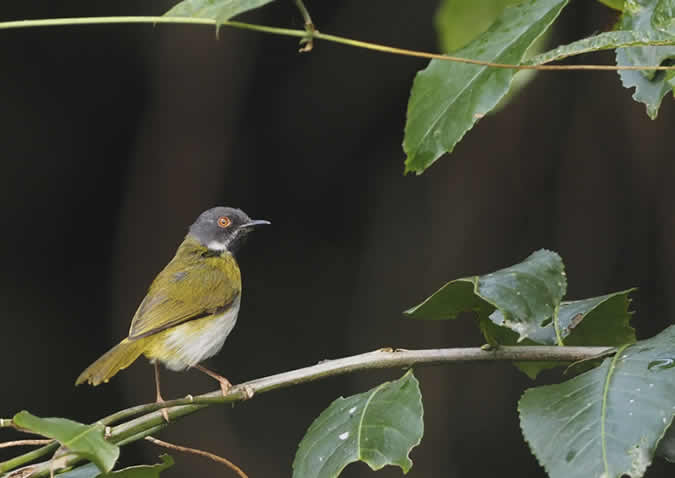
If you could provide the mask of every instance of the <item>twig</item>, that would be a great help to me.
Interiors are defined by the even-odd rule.
[[[300,40],[300,44],[304,45],[299,51],[304,53],[313,50],[313,39],[318,30],[316,30],[315,26],[308,11],[303,2],[303,0],[295,0],[295,3],[300,12],[303,17],[305,24],[305,30],[308,34],[308,36]]]
[[[212,453],[197,449],[177,445],[157,439],[148,435],[145,439],[158,446],[182,452],[203,456],[228,467],[234,471],[239,476],[242,478],[248,478],[245,472],[233,463],[226,459]]]
[[[216,403],[230,403],[250,399],[252,394],[258,394],[334,376],[346,374],[362,370],[394,368],[408,368],[415,366],[460,362],[525,361],[553,361],[572,362],[596,356],[601,353],[608,353],[613,349],[609,347],[502,346],[489,350],[478,348],[458,348],[415,350],[400,350],[384,349],[339,359],[323,361],[315,365],[254,380],[233,387],[224,397],[220,389],[199,396],[167,401],[162,404],[152,403],[131,407],[104,418],[100,422],[106,425],[138,415],[142,415],[112,428],[108,438],[114,444],[125,444],[142,439],[156,432],[167,425],[158,409],[166,407],[172,424],[180,417],[185,416]],[[0,473],[14,469],[50,452],[59,444],[55,443],[4,462],[0,463]],[[49,461],[33,466],[33,478],[49,474]],[[70,454],[64,457],[64,464],[71,467],[84,459],[78,455]]]
[[[13,426],[13,422],[12,419],[8,419],[0,418],[0,428],[7,427],[11,427]]]
[[[33,440],[20,440],[5,442],[0,443],[0,448],[4,448],[20,446],[32,446],[50,444],[54,440],[46,439],[35,439]]]
[[[572,65],[551,65],[547,64],[533,65],[521,65],[497,63],[453,56],[393,47],[374,43],[360,41],[335,35],[324,34],[318,31],[313,31],[279,28],[233,21],[218,22],[207,18],[152,16],[123,16],[119,17],[96,17],[25,20],[0,22],[0,30],[5,29],[102,24],[123,24],[140,23],[157,24],[161,23],[182,24],[195,24],[217,26],[226,26],[272,34],[303,38],[307,42],[311,39],[319,39],[365,49],[399,55],[479,65],[494,68],[521,70],[591,70],[608,71],[631,70],[675,70],[675,66],[647,65],[643,66],[637,65],[596,65],[592,64]],[[630,46],[672,45],[675,41],[665,41],[636,42]]]

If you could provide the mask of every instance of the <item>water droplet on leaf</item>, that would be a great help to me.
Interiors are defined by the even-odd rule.
[[[654,371],[671,368],[675,366],[675,358],[660,358],[650,362],[649,363],[647,368]]]

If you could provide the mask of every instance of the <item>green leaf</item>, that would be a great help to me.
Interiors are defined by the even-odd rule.
[[[420,174],[446,152],[451,152],[464,135],[478,120],[492,109],[508,91],[514,75],[514,70],[489,68],[484,66],[437,60],[432,60],[426,69],[418,73],[414,81],[408,106],[403,148],[407,155],[405,166],[406,172],[413,171]],[[498,63],[519,64],[528,48],[552,23],[566,4],[568,0],[534,0],[506,8],[502,14],[492,26],[463,49],[455,52],[456,56]]]
[[[109,472],[117,461],[120,452],[119,447],[106,441],[104,437],[104,425],[98,423],[91,425],[86,425],[70,420],[62,418],[39,418],[26,411],[21,411],[13,417],[13,422],[18,426],[46,437],[55,439],[70,451],[79,455],[94,463],[102,472]]]
[[[654,13],[652,17],[652,25],[655,29],[671,35],[675,35],[675,0],[659,0],[654,10]]]
[[[675,97],[675,71],[667,71],[666,74],[666,80],[673,90],[673,94]]]
[[[623,9],[624,4],[624,0],[597,0],[601,3],[607,6],[616,10],[622,11]]]
[[[173,466],[174,462],[173,458],[167,454],[160,455],[162,463],[151,465],[141,465],[129,467],[108,473],[102,474],[98,468],[94,464],[90,464],[79,467],[65,473],[57,475],[60,478],[124,478],[159,478],[162,471]]]
[[[263,6],[275,0],[183,0],[176,5],[164,14],[165,16],[182,17],[205,18],[213,19],[219,25],[237,15]]]
[[[523,63],[528,64],[537,65],[560,60],[575,55],[596,51],[641,45],[646,46],[669,45],[675,45],[675,37],[666,36],[660,34],[654,35],[647,32],[631,31],[613,31],[599,34],[561,46],[549,51],[533,57]]]
[[[101,472],[97,466],[93,463],[89,463],[89,464],[78,467],[64,473],[58,474],[54,476],[61,478],[94,478],[102,476]]]
[[[173,458],[169,454],[164,454],[159,456],[163,463],[159,463],[152,465],[141,465],[128,467],[123,469],[114,471],[105,475],[105,477],[116,478],[159,478],[161,472],[173,466],[174,462]]]
[[[632,314],[627,311],[630,303],[628,296],[635,288],[587,299],[561,302],[557,322],[557,334],[553,320],[546,321],[546,325],[536,324],[531,324],[527,336],[531,340],[539,344],[548,345],[556,344],[558,336],[568,345],[582,345],[586,346],[601,345],[619,345],[635,342],[635,330],[628,324]],[[498,325],[502,325],[504,319],[501,310],[495,310],[490,319]]]
[[[507,328],[519,335],[519,341],[527,338],[532,334],[536,334],[545,323],[551,321],[554,313],[566,291],[566,279],[563,263],[559,255],[554,252],[542,249],[533,253],[521,263],[486,275],[460,279],[449,282],[422,303],[404,312],[415,318],[439,319],[454,318],[462,311],[478,311],[481,322],[489,315],[492,322],[498,326]],[[494,343],[494,337],[486,336],[489,342]],[[489,326],[483,324],[484,334]],[[491,312],[499,310],[497,315]]]
[[[522,2],[522,0],[474,0],[470,1],[442,0],[434,16],[434,21],[442,52],[451,52],[464,46],[480,34],[487,30],[507,6]]]
[[[666,93],[672,90],[672,86],[667,82],[665,72],[621,70],[619,74],[624,87],[628,88],[635,87],[633,99],[646,105],[647,114],[652,119],[656,118],[662,100]],[[633,30],[655,38],[670,38],[666,34],[654,28],[654,14],[660,0],[626,0],[625,9],[617,26],[621,30]],[[675,58],[675,46],[638,46],[634,47],[620,48],[616,50],[616,61],[618,66],[635,65],[643,66],[650,65],[659,65],[665,61]],[[665,19],[661,18],[660,23],[665,25]]]
[[[637,289],[632,289],[616,292],[602,296],[573,301],[564,301],[561,305],[559,316],[559,326],[566,345],[575,346],[617,346],[636,342],[635,329],[629,323],[633,313],[628,310],[631,301],[628,295]]]
[[[420,443],[423,433],[423,409],[419,384],[412,371],[408,371],[404,376],[394,382],[386,382],[366,392],[345,398],[341,397],[334,401],[311,425],[300,443],[293,465],[293,478],[336,478],[347,465],[360,460],[366,463],[375,471],[387,465],[398,465],[406,474],[413,464],[408,455],[411,449]]]
[[[635,331],[629,324],[632,313],[628,311],[630,300],[628,296],[635,288],[598,297],[574,301],[562,301],[558,316],[558,329],[560,337],[566,345],[591,346],[616,346],[636,342]],[[540,361],[536,362],[516,362],[515,365],[532,379],[536,378],[539,373],[545,370],[570,365],[566,362],[551,362]],[[553,345],[557,336],[553,322],[530,337],[534,343]],[[501,337],[501,343],[507,345],[514,344]]]
[[[552,478],[584,478],[591,477],[618,478],[625,474],[634,478],[642,476],[652,460],[658,444],[671,424],[675,413],[675,326],[671,326],[653,338],[620,348],[615,356],[604,361],[601,366],[561,384],[533,388],[526,391],[519,403],[521,426],[524,435],[536,457]]]

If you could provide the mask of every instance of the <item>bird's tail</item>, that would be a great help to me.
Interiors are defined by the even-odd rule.
[[[126,368],[140,356],[143,351],[145,344],[143,339],[135,340],[125,339],[107,352],[83,371],[77,379],[75,384],[78,385],[87,381],[94,386],[107,381],[119,371]]]

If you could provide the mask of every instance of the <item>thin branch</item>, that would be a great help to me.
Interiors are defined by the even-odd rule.
[[[206,18],[153,16],[122,16],[118,17],[97,17],[46,19],[0,22],[0,29],[83,25],[144,23],[151,24],[165,23],[180,24],[196,24],[216,26],[226,26],[272,34],[302,38],[301,42],[306,43],[314,39],[319,39],[365,49],[398,55],[479,65],[494,68],[522,70],[592,70],[607,71],[630,70],[675,70],[675,66],[649,65],[642,66],[634,65],[619,66],[615,65],[596,65],[592,64],[574,65],[550,65],[546,64],[532,65],[519,65],[498,63],[394,47],[373,43],[360,41],[335,35],[325,34],[316,30],[312,31],[280,28],[232,21],[220,22]],[[672,44],[672,42],[634,42],[635,45]]]
[[[49,444],[54,441],[50,439],[35,439],[33,440],[20,440],[5,442],[0,442],[0,448],[4,448],[20,446],[29,446],[44,445]]]
[[[225,458],[219,456],[215,454],[201,450],[177,445],[157,439],[148,435],[145,439],[158,446],[182,452],[206,457],[216,462],[224,465],[233,470],[236,474],[242,478],[248,478],[245,472],[233,463]]]
[[[309,13],[302,0],[295,0],[296,5],[304,19],[305,31],[309,33],[306,37],[300,40],[300,44],[305,46],[300,48],[299,52],[310,52],[313,48],[313,41],[315,34],[319,31],[317,31]]]
[[[573,362],[612,352],[612,347],[502,346],[488,350],[477,348],[453,348],[420,350],[384,349],[339,359],[323,361],[315,365],[254,380],[234,386],[225,397],[220,389],[199,396],[167,401],[162,404],[153,403],[131,407],[104,418],[100,422],[106,424],[117,422],[139,414],[143,415],[114,427],[106,434],[111,442],[122,445],[136,441],[155,433],[168,425],[158,410],[166,406],[172,424],[180,417],[185,416],[216,403],[230,403],[249,399],[254,395],[334,376],[370,369],[403,368],[426,365],[504,361],[550,361]],[[55,449],[58,444],[52,444],[0,464],[0,473],[11,470]],[[32,477],[49,475],[50,461],[32,466]],[[83,461],[82,457],[72,454],[64,455],[64,464],[71,466]]]
[[[13,421],[12,419],[8,419],[0,418],[0,428],[7,427],[13,427]]]

